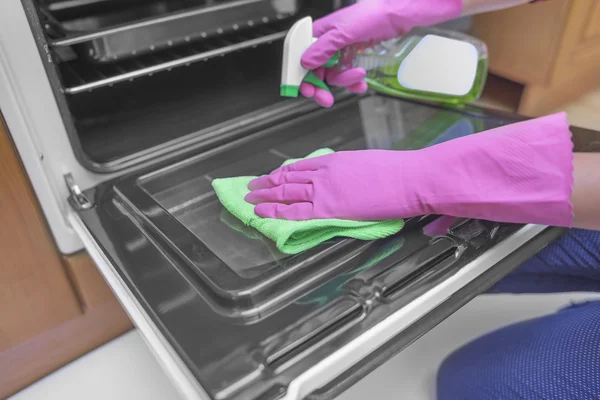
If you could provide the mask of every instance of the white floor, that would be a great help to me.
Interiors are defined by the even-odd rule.
[[[443,358],[454,349],[471,339],[505,324],[550,313],[572,302],[587,299],[600,298],[600,294],[577,293],[557,295],[492,295],[480,296],[387,363],[340,396],[337,400],[362,400],[366,398],[425,400],[434,400],[435,370]],[[140,399],[151,400],[178,400],[180,397],[155,360],[137,331],[132,331],[79,359],[14,396],[12,400],[72,400],[76,399],[97,400],[103,399],[120,400]]]

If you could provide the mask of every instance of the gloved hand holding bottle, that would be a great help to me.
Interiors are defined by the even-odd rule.
[[[463,0],[363,0],[350,6],[341,9],[313,23],[313,35],[319,39],[304,53],[302,60],[303,67],[314,71],[315,75],[329,84],[336,86],[342,86],[356,93],[363,93],[368,89],[364,79],[366,73],[364,69],[357,68],[341,72],[335,69],[325,69],[321,67],[338,51],[357,43],[376,43],[399,36],[418,26],[429,26],[458,17],[461,13]],[[334,101],[332,94],[324,89],[317,88],[306,82],[300,86],[300,91],[304,96],[314,98],[317,103],[325,107],[330,107]]]
[[[344,71],[336,69],[326,69],[322,67],[335,53],[351,45],[361,43],[376,43],[403,35],[416,27],[432,26],[458,17],[524,3],[531,0],[495,0],[491,2],[487,0],[360,0],[360,1],[315,21],[313,25],[313,35],[319,39],[302,56],[302,67],[313,71],[318,78],[330,85],[344,87],[353,93],[363,93],[368,89],[365,81],[366,71],[360,67]],[[331,107],[334,102],[333,95],[328,91],[303,82],[299,91],[305,96],[313,99],[322,107]]]

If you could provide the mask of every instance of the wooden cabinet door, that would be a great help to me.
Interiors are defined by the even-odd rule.
[[[600,2],[592,0],[588,0],[589,5],[592,7],[591,11],[588,15],[588,19],[584,29],[584,37],[583,35],[584,42],[592,41],[596,41],[600,40]]]
[[[553,84],[571,80],[576,76],[581,76],[581,80],[590,79],[600,75],[600,0],[571,0],[567,24],[560,46],[555,70],[553,76]]]
[[[0,353],[12,347],[76,317],[82,313],[80,305],[50,234],[28,179],[3,121],[0,115]]]
[[[29,182],[7,130],[0,115],[0,365],[0,398],[5,398],[89,351],[131,329],[131,323],[89,257],[83,252],[70,257],[62,257],[57,251]]]
[[[474,17],[471,34],[481,39],[487,44],[489,52],[490,72],[522,84],[533,84],[542,85],[547,83],[550,78],[559,44],[570,6],[571,0],[558,0],[524,5],[504,10],[481,14]]]

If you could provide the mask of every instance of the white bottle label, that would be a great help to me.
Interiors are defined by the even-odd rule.
[[[478,57],[478,52],[473,44],[458,40],[432,35],[426,35],[417,45],[404,60],[399,68],[397,77],[400,84],[410,89],[456,96],[465,96],[472,88],[477,75]]]

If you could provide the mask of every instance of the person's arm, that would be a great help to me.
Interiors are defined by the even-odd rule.
[[[574,214],[574,227],[585,229],[600,230],[600,153],[574,153],[574,186],[571,198]]]
[[[331,218],[370,221],[378,221],[432,214],[479,219],[511,223],[528,223],[572,228],[574,211],[580,224],[592,225],[588,220],[594,208],[600,212],[600,190],[597,195],[598,202],[584,198],[594,185],[598,191],[600,186],[583,178],[600,165],[577,156],[577,171],[575,175],[572,136],[565,112],[552,115],[512,124],[441,143],[421,150],[409,151],[395,151],[375,150],[340,152],[301,161],[280,168],[251,182],[246,200],[256,206],[255,213],[261,217],[300,220]],[[574,195],[574,175],[578,180]]]
[[[463,0],[463,8],[462,15],[464,16],[471,15],[504,9],[532,2],[531,0]]]

